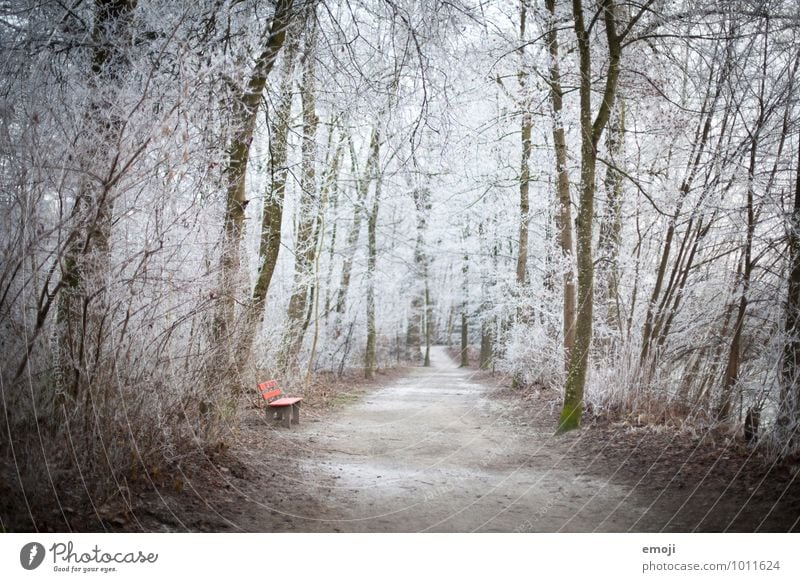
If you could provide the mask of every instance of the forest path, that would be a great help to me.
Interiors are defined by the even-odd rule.
[[[552,411],[541,410],[541,423],[514,424],[501,403],[486,397],[491,389],[472,377],[471,370],[458,368],[442,347],[432,348],[430,368],[413,368],[408,375],[393,381],[340,410],[335,418],[302,424],[287,435],[301,453],[302,478],[294,482],[291,493],[315,498],[321,503],[311,516],[301,507],[281,506],[288,528],[301,531],[398,532],[436,531],[447,532],[493,531],[598,531],[659,530],[651,524],[667,522],[670,517],[648,514],[645,501],[630,493],[630,488],[595,472],[603,468],[569,456],[569,448],[581,441],[556,439],[552,435]]]

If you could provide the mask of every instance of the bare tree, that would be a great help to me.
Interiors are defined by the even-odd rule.
[[[555,12],[555,0],[546,0],[545,5],[551,17],[545,39],[547,43],[550,57],[549,78],[550,97],[553,119],[553,139],[556,165],[558,210],[556,214],[556,230],[564,264],[563,283],[563,341],[566,367],[574,343],[576,310],[575,285],[573,265],[574,250],[569,177],[567,167],[567,151],[563,115],[563,95],[559,62],[558,25]]]
[[[295,12],[292,0],[278,0],[270,25],[263,32],[261,53],[256,57],[253,68],[244,90],[235,96],[233,107],[233,120],[234,132],[227,149],[227,159],[224,171],[226,192],[226,203],[224,217],[224,236],[220,269],[219,300],[213,326],[213,334],[216,341],[224,342],[233,335],[236,299],[241,289],[240,256],[247,198],[246,178],[253,136],[267,80],[286,38],[287,31]],[[218,370],[221,374],[220,378],[230,382],[235,376],[228,373],[232,364],[227,351],[222,350]],[[230,387],[235,394],[239,389],[239,384],[233,381]]]
[[[580,202],[577,220],[577,230],[578,310],[576,324],[575,344],[570,355],[567,380],[564,392],[564,403],[557,431],[561,433],[579,427],[583,408],[583,397],[592,332],[593,318],[593,283],[594,261],[592,251],[592,240],[594,213],[595,179],[598,144],[608,121],[616,96],[620,67],[623,35],[617,32],[616,8],[613,0],[606,0],[600,4],[609,56],[609,62],[600,106],[594,115],[591,101],[592,85],[592,41],[585,21],[583,1],[573,0],[574,27],[577,40],[579,57],[580,91],[581,163]]]
[[[309,294],[313,292],[312,280],[313,270],[318,244],[316,237],[319,233],[318,225],[322,211],[316,175],[316,137],[318,120],[315,102],[316,84],[315,49],[317,40],[317,22],[313,11],[306,21],[310,27],[307,29],[302,60],[303,72],[301,93],[303,126],[302,153],[302,169],[301,188],[296,217],[294,286],[287,310],[287,322],[283,336],[281,352],[278,359],[278,367],[284,370],[293,367],[298,354],[302,346],[305,333],[308,325],[307,310],[313,299]]]

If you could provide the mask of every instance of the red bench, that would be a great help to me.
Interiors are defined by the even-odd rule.
[[[269,411],[274,411],[276,420],[284,422],[286,427],[290,428],[292,422],[299,425],[300,419],[300,402],[302,398],[295,397],[287,398],[288,397],[279,398],[282,394],[281,390],[276,388],[277,384],[277,380],[268,380],[257,385],[262,397],[267,403]]]

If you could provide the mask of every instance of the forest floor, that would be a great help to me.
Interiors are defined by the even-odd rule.
[[[234,446],[210,457],[204,470],[194,469],[181,493],[162,493],[137,506],[135,519],[120,529],[159,531],[439,532],[746,531],[798,531],[800,515],[800,483],[796,466],[767,464],[745,445],[708,433],[684,434],[669,430],[598,423],[560,437],[553,437],[559,395],[536,389],[511,391],[483,372],[458,367],[442,347],[432,351],[432,366],[383,376],[373,385],[360,385],[324,410],[305,409],[301,424],[289,430],[267,421],[263,412],[252,410]]]

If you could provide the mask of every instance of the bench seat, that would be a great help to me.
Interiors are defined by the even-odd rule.
[[[268,403],[268,406],[273,407],[280,407],[289,406],[294,404],[302,400],[302,398],[292,397],[294,398],[288,398],[284,397],[286,398],[281,398]]]

